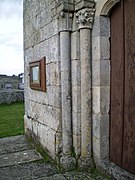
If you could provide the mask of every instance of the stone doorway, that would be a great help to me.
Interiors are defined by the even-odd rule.
[[[110,17],[111,21],[111,102],[110,125],[110,160],[130,172],[135,173],[135,85],[134,87],[135,81],[135,65],[134,67],[135,59],[135,23],[134,19],[135,15],[135,1],[123,0],[112,12]]]

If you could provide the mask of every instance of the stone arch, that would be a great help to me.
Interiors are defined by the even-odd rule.
[[[98,1],[96,5],[96,16],[102,15],[107,16],[108,16],[111,10],[116,4],[120,2],[120,0],[98,0]]]

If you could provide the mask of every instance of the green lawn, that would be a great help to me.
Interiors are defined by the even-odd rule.
[[[3,105],[2,103],[0,106],[0,138],[4,137],[17,135],[24,134],[24,122],[23,118],[24,114],[24,103],[14,103],[9,105],[5,104]]]

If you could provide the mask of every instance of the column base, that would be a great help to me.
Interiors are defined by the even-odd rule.
[[[80,157],[80,159],[78,161],[78,167],[82,170],[87,170],[93,167],[94,166],[94,162],[92,158],[86,157],[88,158]]]
[[[66,156],[62,156],[60,159],[60,164],[63,170],[69,171],[77,169],[76,168],[76,163],[77,165],[76,160],[74,157],[68,156],[64,155]]]

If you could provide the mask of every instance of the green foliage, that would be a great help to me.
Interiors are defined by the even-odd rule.
[[[95,179],[101,180],[99,179],[103,180],[101,179],[107,180],[111,180],[111,178],[106,175],[101,171],[100,170],[95,168],[96,167],[94,167],[90,169],[91,176],[94,180]]]
[[[75,149],[76,148],[72,147],[71,154],[71,156],[75,158],[76,160],[76,156]]]
[[[8,136],[12,136],[24,134],[24,118],[23,120],[24,112],[24,103],[15,103],[11,104],[1,104],[0,107],[0,138],[6,137]]]
[[[29,138],[27,135],[26,137],[30,145],[36,148],[36,149],[44,158],[45,159],[40,161],[43,162],[47,162],[45,163],[51,162],[49,163],[53,162],[53,161],[49,155],[48,154],[47,150],[44,150],[37,139],[36,138],[35,136],[33,141],[33,139],[30,135]]]

